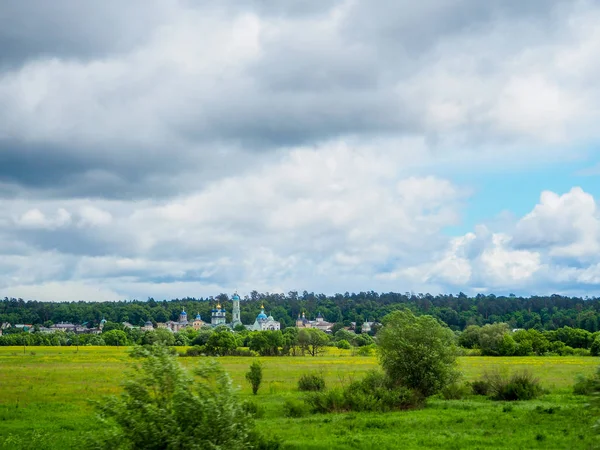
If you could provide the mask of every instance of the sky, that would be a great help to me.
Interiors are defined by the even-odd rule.
[[[49,301],[202,297],[227,293],[310,291],[327,293],[369,291],[395,292],[600,295],[600,126],[600,2],[571,0],[308,0],[300,1],[246,0],[211,2],[188,0],[28,0],[0,3],[0,296]]]

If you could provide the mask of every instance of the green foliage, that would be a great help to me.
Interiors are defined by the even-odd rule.
[[[471,387],[466,383],[455,382],[445,386],[441,391],[442,397],[447,400],[458,400],[462,399],[466,396],[471,393]]]
[[[101,442],[105,448],[142,449],[165,449],[244,448],[254,448],[260,445],[262,438],[255,432],[253,420],[238,401],[229,376],[214,362],[205,363],[195,370],[196,380],[183,369],[166,349],[162,347],[146,358],[124,385],[124,392],[120,398],[110,398],[97,405],[103,425],[109,429]]]
[[[385,374],[377,371],[371,371],[361,380],[352,382],[348,386],[317,392],[311,392],[305,395],[305,401],[312,411],[318,413],[357,411],[385,412],[418,407],[423,404],[423,397],[415,391],[391,382]]]
[[[199,330],[196,336],[191,342],[192,345],[197,346],[203,346],[207,344],[210,337],[213,333],[213,331],[211,330],[210,330],[203,329]]]
[[[596,373],[590,376],[585,376],[579,373],[576,377],[576,381],[573,387],[573,393],[577,395],[588,395],[588,396],[600,391],[600,368]]]
[[[190,348],[188,348],[183,356],[192,357],[197,357],[205,354],[205,348],[206,347],[197,345]]]
[[[253,394],[257,395],[259,389],[263,378],[262,367],[261,363],[258,361],[254,361],[251,365],[249,371],[245,374],[246,379],[251,385]]]
[[[484,356],[498,356],[502,355],[502,346],[504,337],[509,331],[509,326],[505,323],[496,323],[492,324],[487,324],[479,329],[479,346]]]
[[[160,328],[153,331],[149,331],[145,332],[142,338],[142,344],[147,345],[159,344],[169,346],[175,345],[175,337],[173,333],[169,330],[164,328]]]
[[[375,352],[377,348],[375,344],[372,344],[372,345],[360,347],[356,350],[356,355],[359,356],[372,356]]]
[[[324,351],[324,347],[330,342],[329,336],[324,332],[320,330],[312,328],[300,329],[298,332],[298,339],[297,341],[302,353],[303,354],[307,353],[312,356],[316,356]]]
[[[231,330],[225,329],[221,329],[223,330],[213,332],[210,336],[205,346],[207,354],[211,355],[215,355],[224,356],[229,354],[237,348],[237,343],[234,335]]]
[[[264,417],[265,411],[264,407],[257,403],[251,400],[247,400],[241,404],[244,411],[256,419],[260,419],[260,418]]]
[[[108,321],[106,322],[105,322],[103,327],[102,329],[103,333],[106,333],[112,330],[116,330],[125,331],[124,326],[120,323]]]
[[[476,380],[472,382],[471,383],[471,387],[473,394],[477,395],[486,396],[487,396],[490,390],[490,386],[489,382],[483,379],[481,380]]]
[[[453,332],[434,318],[430,316],[416,316],[408,310],[394,311],[384,319],[384,326],[378,334],[380,361],[389,378],[408,388],[416,390],[426,397],[438,392],[457,378],[456,361],[457,351]]]
[[[350,343],[346,340],[342,339],[343,340],[339,340],[336,345],[338,349],[351,349],[352,347]]]
[[[498,371],[486,373],[483,378],[488,385],[488,395],[494,400],[514,401],[515,400],[530,400],[535,398],[543,393],[539,380],[532,375],[530,371],[526,371],[516,372],[509,376],[504,376]]]
[[[283,412],[285,417],[294,418],[298,418],[307,416],[310,412],[308,408],[306,403],[300,400],[293,398],[286,398],[286,399],[283,405]]]
[[[458,336],[458,345],[468,349],[479,348],[479,333],[480,327],[476,325],[470,325]]]
[[[374,344],[374,339],[369,335],[364,333],[356,336],[354,341],[355,343],[358,347],[369,346],[373,344]]]
[[[306,392],[307,391],[321,391],[325,389],[325,380],[322,374],[312,373],[302,375],[298,381],[298,390]]]
[[[282,347],[284,343],[282,332],[278,330],[270,331],[266,330],[264,331],[255,331],[249,335],[248,346],[251,350],[258,352],[262,356],[278,356],[280,353],[280,347]]]
[[[596,336],[592,343],[590,347],[590,355],[593,356],[600,356],[600,336]]]
[[[102,332],[102,338],[107,345],[112,346],[124,346],[128,345],[127,336],[124,331],[114,329],[107,332]]]

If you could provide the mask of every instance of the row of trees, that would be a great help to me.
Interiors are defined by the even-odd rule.
[[[578,353],[587,353],[587,348],[594,357],[600,353],[600,332],[592,333],[586,330],[566,327],[550,331],[541,331],[534,329],[520,329],[512,333],[507,323],[497,323],[495,324],[487,324],[481,327],[473,325],[467,327],[463,332],[458,335],[458,344],[464,348],[481,350],[481,354],[485,356],[524,356],[533,354],[538,355],[554,354],[559,355],[570,355]]]
[[[143,332],[138,329],[125,328],[122,324],[107,322],[101,334],[84,334],[80,335],[68,332],[43,333],[35,332],[30,333],[14,329],[0,337],[0,346],[67,346],[72,345],[117,346],[162,344],[168,346],[193,346],[196,354],[225,355],[233,354],[238,348],[246,348],[262,356],[299,355],[308,355],[317,356],[327,346],[339,346],[346,348],[369,346],[375,342],[370,335],[357,335],[342,329],[331,335],[317,329],[300,329],[293,327],[280,331],[250,331],[242,327],[237,327],[235,332],[224,326],[214,328],[206,327],[198,330],[188,327],[177,333],[164,329]]]
[[[282,324],[282,328],[293,326],[298,314],[305,312],[308,317],[315,317],[319,311],[327,321],[347,325],[355,321],[359,326],[365,321],[381,321],[384,316],[396,310],[407,308],[417,314],[426,314],[441,320],[454,330],[462,330],[468,326],[502,322],[508,323],[511,328],[522,328],[542,330],[553,330],[567,326],[594,332],[600,330],[600,298],[565,297],[560,295],[527,297],[484,295],[469,297],[464,294],[434,296],[429,294],[360,292],[330,295],[291,291],[286,294],[261,293],[253,291],[241,301],[241,318],[244,323],[253,323],[263,302],[270,314]],[[42,324],[69,322],[96,326],[103,317],[107,320],[120,323],[125,321],[139,326],[149,319],[155,323],[176,320],[183,307],[192,314],[200,313],[204,319],[208,319],[212,308],[218,300],[228,311],[226,320],[231,320],[232,303],[225,293],[212,298],[188,298],[157,301],[151,298],[146,301],[96,302],[61,302],[51,303],[9,298],[0,301],[0,322]]]

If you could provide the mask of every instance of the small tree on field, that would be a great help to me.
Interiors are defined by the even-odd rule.
[[[457,353],[454,334],[450,329],[431,316],[426,315],[417,317],[409,310],[394,311],[384,318],[384,326],[378,334],[378,340],[381,363],[388,376],[393,382],[418,391],[425,396],[433,395],[449,384],[455,381],[458,375],[456,368],[456,357]]]
[[[246,379],[251,385],[253,394],[256,395],[260,387],[262,380],[262,366],[259,361],[254,361],[250,367],[249,371],[245,375]]]

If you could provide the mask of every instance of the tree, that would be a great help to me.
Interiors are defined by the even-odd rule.
[[[114,330],[119,330],[124,331],[124,326],[120,323],[113,322],[109,321],[106,321],[102,329],[103,333],[108,332]]]
[[[324,347],[329,343],[329,338],[326,333],[320,330],[312,328],[298,330],[298,344],[301,349],[303,354],[307,351],[312,357],[316,356],[323,351]]]
[[[106,448],[166,449],[245,448],[257,448],[266,443],[256,430],[254,422],[237,397],[230,378],[219,365],[212,361],[200,365],[194,372],[196,379],[182,368],[163,345],[150,353],[128,378],[124,385],[124,391],[120,398],[113,397],[97,404],[104,427],[108,431],[101,443]]]
[[[258,361],[254,361],[250,367],[249,371],[245,375],[247,381],[251,384],[252,388],[253,395],[257,395],[259,389],[262,381],[262,364]]]
[[[471,349],[479,347],[479,334],[481,327],[474,325],[468,325],[464,330],[459,336],[458,341],[459,345],[465,348]]]
[[[298,328],[294,327],[288,327],[283,332],[283,347],[282,352],[285,354],[291,354],[296,357],[296,350],[298,343]]]
[[[593,356],[600,356],[600,336],[597,336],[592,343],[590,347],[590,355]]]
[[[175,337],[173,333],[169,330],[165,328],[160,328],[153,331],[146,331],[142,338],[142,343],[146,345],[161,344],[169,346],[175,345]]]
[[[425,396],[433,395],[456,380],[458,373],[456,369],[456,361],[457,351],[454,334],[450,329],[431,316],[426,315],[417,317],[410,310],[400,310],[392,313],[384,318],[384,326],[378,334],[380,361],[389,378],[398,384],[416,390]]]
[[[505,323],[496,323],[492,324],[487,324],[479,329],[479,345],[483,356],[498,356],[502,354],[501,346],[504,340],[504,336],[509,333],[509,326]]]
[[[228,354],[237,348],[236,340],[232,332],[227,330],[224,330],[212,333],[208,340],[206,344],[206,351],[210,354],[223,356]]]
[[[114,329],[102,334],[102,338],[107,345],[112,346],[125,346],[128,344],[127,337],[124,331]]]
[[[278,330],[272,331],[266,330],[264,331],[257,331],[252,333],[249,338],[249,345],[250,350],[257,351],[262,356],[277,356],[279,353],[279,348],[284,344],[282,332]]]

